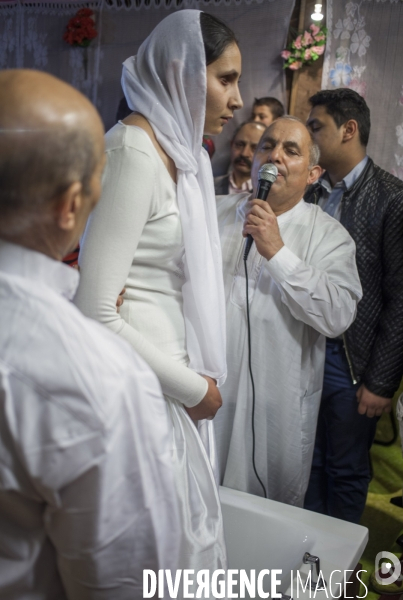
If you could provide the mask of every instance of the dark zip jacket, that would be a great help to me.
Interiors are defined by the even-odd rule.
[[[356,261],[364,295],[358,305],[356,319],[344,335],[346,353],[354,379],[364,384],[372,393],[385,397],[392,397],[399,386],[403,373],[403,182],[377,166],[369,159],[362,173],[352,187],[344,193],[341,202],[341,223],[349,232],[356,244]],[[307,202],[318,203],[321,193],[320,184],[316,183],[309,187],[304,197]]]

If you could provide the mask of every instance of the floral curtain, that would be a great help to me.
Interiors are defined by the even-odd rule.
[[[241,90],[245,105],[233,121],[215,141],[216,151],[213,162],[214,169],[217,174],[224,173],[228,163],[229,141],[236,126],[249,117],[254,97],[272,95],[285,102],[286,98],[283,65],[280,53],[284,46],[295,0],[94,0],[89,2],[80,0],[57,1],[53,0],[13,0],[6,2],[0,0],[0,68],[24,67],[45,70],[67,81],[87,95],[98,108],[108,130],[115,122],[118,105],[123,95],[120,83],[122,63],[126,58],[136,53],[139,46],[159,21],[175,10],[191,7],[204,10],[225,20],[234,30],[239,40],[243,58],[243,70]],[[94,9],[98,35],[87,49],[69,46],[62,38],[68,21],[82,6]]]
[[[403,3],[399,0],[362,0],[358,2],[327,0],[327,24],[329,30],[322,81],[322,89],[345,87],[353,89],[364,97],[371,111],[371,132],[368,153],[376,163],[403,180]]]

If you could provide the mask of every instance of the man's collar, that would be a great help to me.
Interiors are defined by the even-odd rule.
[[[234,179],[233,172],[234,171],[230,171],[228,175],[229,175],[229,186],[232,191],[231,193],[250,192],[252,191],[252,183],[251,179],[249,179],[242,184],[240,188],[237,185]]]
[[[287,221],[306,209],[306,205],[303,196],[295,205],[288,210],[282,213],[276,217],[279,224],[281,224]],[[236,199],[237,211],[244,218],[246,211],[247,206],[249,201],[253,199],[253,194],[241,193],[243,194],[238,194],[238,198]]]
[[[351,188],[360,176],[368,162],[368,156],[365,156],[363,160],[354,167],[343,179],[347,190]]]
[[[0,272],[30,280],[33,283],[41,283],[46,285],[69,300],[73,298],[77,289],[79,281],[79,275],[76,269],[70,267],[43,254],[15,244],[0,240]]]
[[[343,183],[345,190],[349,190],[354,184],[360,176],[364,170],[369,160],[368,156],[365,156],[364,159],[357,164],[341,181],[335,184],[340,187]],[[327,171],[318,179],[318,183],[330,194],[332,190],[332,188],[329,177]]]
[[[332,188],[329,177],[327,172],[325,171],[323,175],[319,177],[319,178],[316,183],[321,186],[324,190],[330,194],[332,190]]]
[[[277,220],[279,225],[284,223],[291,219],[295,218],[299,214],[305,210],[306,210],[306,204],[303,197],[293,207],[277,216]]]

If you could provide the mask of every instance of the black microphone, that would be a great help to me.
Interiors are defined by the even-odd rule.
[[[270,191],[272,185],[276,179],[278,174],[278,170],[276,166],[271,163],[267,163],[262,166],[259,170],[258,175],[258,187],[256,195],[256,198],[266,201]],[[249,234],[248,234],[245,245],[244,255],[243,260],[246,261],[252,245],[253,243],[253,237]]]

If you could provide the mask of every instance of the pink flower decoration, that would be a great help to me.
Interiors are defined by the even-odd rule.
[[[297,62],[294,62],[288,67],[292,70],[297,70],[301,68],[302,64],[300,61],[295,61]]]
[[[325,49],[326,33],[326,28],[317,25],[313,23],[302,34],[298,35],[296,39],[289,44],[288,47],[281,52],[281,57],[285,60],[284,67],[295,71],[299,69],[305,64],[309,64],[318,59],[318,57],[324,53]],[[403,95],[403,87],[402,92]]]
[[[316,36],[320,30],[320,28],[316,25],[312,23],[310,26],[310,30],[311,30],[313,36]]]
[[[325,47],[324,45],[320,46],[314,46],[310,49],[319,56],[323,54]]]
[[[305,31],[304,34],[302,44],[305,46],[311,45],[313,43],[313,39],[311,35],[308,31]]]

